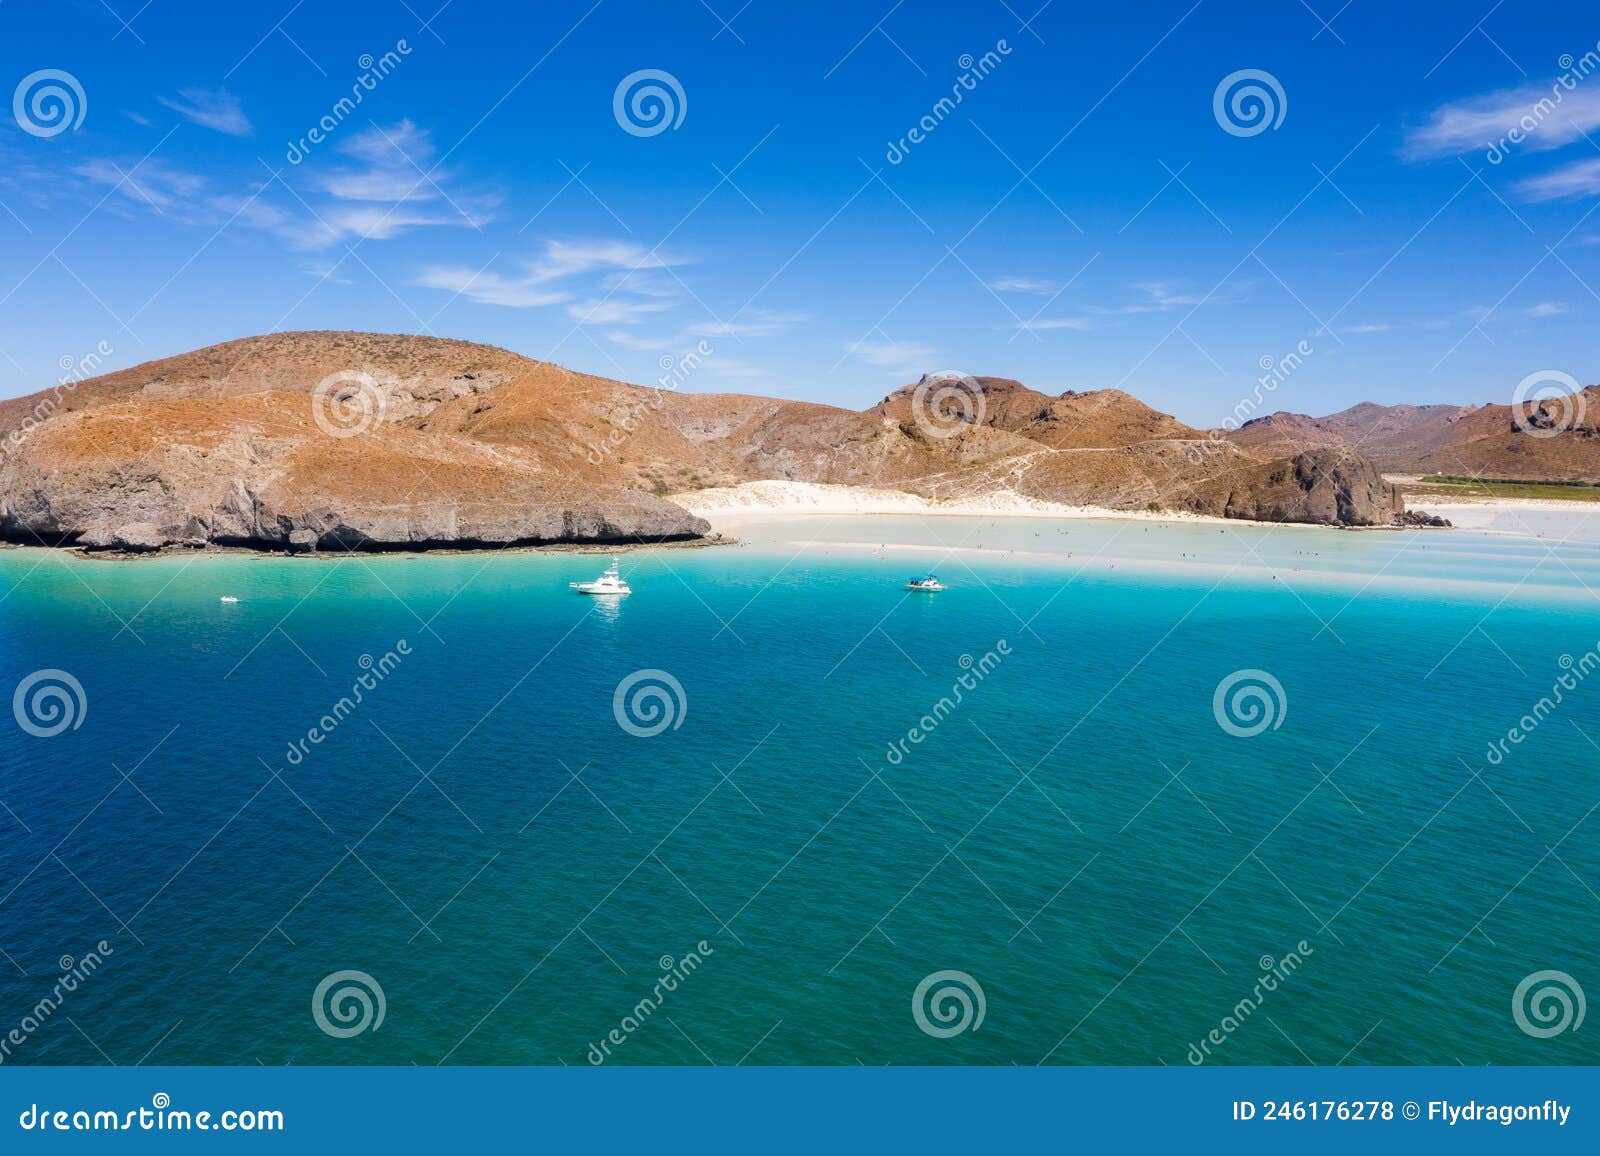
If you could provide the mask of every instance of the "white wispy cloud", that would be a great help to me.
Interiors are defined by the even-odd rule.
[[[986,287],[993,291],[1001,293],[1009,292],[1034,294],[1048,296],[1059,292],[1063,287],[1061,282],[1017,276],[1006,276],[985,283]]]
[[[1478,323],[1544,319],[1563,315],[1568,312],[1568,305],[1560,302],[1539,302],[1529,306],[1507,309],[1480,305],[1470,306],[1462,311],[1462,315]]]
[[[431,209],[402,204],[336,205],[317,209],[316,216],[297,226],[292,237],[298,247],[310,249],[322,248],[354,238],[386,241],[417,227],[476,227],[480,222],[469,215],[445,208]]]
[[[604,335],[608,341],[628,349],[642,352],[663,353],[670,352],[674,347],[671,339],[654,336],[642,336],[637,333],[623,330],[615,330]]]
[[[387,126],[377,125],[352,135],[338,146],[340,155],[355,162],[313,176],[312,185],[333,200],[330,204],[310,209],[311,219],[293,240],[298,247],[316,249],[351,239],[387,240],[419,227],[465,227],[479,229],[491,220],[499,198],[454,188],[455,174],[432,167],[436,150],[429,132],[408,119]]]
[[[653,299],[641,301],[618,288],[628,283],[625,275],[644,269],[663,269],[685,262],[681,259],[654,251],[633,242],[607,239],[545,240],[541,255],[516,263],[521,272],[511,275],[460,266],[430,266],[423,269],[413,283],[456,293],[478,303],[523,308],[569,304],[569,314],[589,324],[633,324],[643,315],[670,309],[672,301],[655,293],[639,294]],[[570,284],[576,277],[597,272],[606,272],[603,282],[620,272],[625,278],[607,288],[607,295],[577,301],[577,294],[587,287]]]
[[[768,379],[770,375],[765,367],[742,360],[728,358],[718,354],[704,359],[697,368],[697,372],[702,369],[715,377],[742,382],[760,381]]]
[[[721,347],[708,344],[710,354],[698,354],[694,369],[696,380],[703,375],[735,383],[746,383],[770,379],[767,367],[749,361],[726,356]],[[653,357],[666,356],[681,358],[698,344],[686,331],[668,337],[648,336],[625,330],[614,330],[605,335],[609,341],[626,349],[649,354]]]
[[[185,214],[193,207],[195,199],[209,184],[205,176],[180,169],[159,157],[151,157],[140,161],[119,162],[111,159],[97,158],[76,166],[72,171],[82,178],[109,186],[117,193],[164,215],[171,213]]]
[[[1368,323],[1345,327],[1341,331],[1348,334],[1372,334],[1392,331],[1395,327],[1392,323]]]
[[[436,173],[426,182],[407,156],[427,165],[434,154],[428,134],[407,120],[386,129],[379,126],[352,136],[339,151],[360,163],[310,177],[311,187],[303,193],[273,183],[248,185],[246,194],[214,191],[209,177],[177,168],[156,156],[139,162],[100,158],[78,165],[73,171],[85,179],[111,186],[118,194],[143,205],[164,218],[208,227],[251,228],[269,233],[298,251],[312,251],[355,240],[388,240],[420,227],[481,227],[492,218],[497,197],[449,190],[443,184],[449,174]]]
[[[412,281],[416,285],[448,291],[479,303],[516,308],[527,308],[558,304],[569,300],[569,294],[518,278],[508,278],[498,274],[461,267],[430,267],[425,269]]]
[[[401,167],[414,163],[420,165],[431,158],[435,152],[430,133],[407,118],[388,126],[373,124],[371,128],[357,133],[340,144],[339,152],[369,164],[378,166]]]
[[[712,320],[691,325],[684,331],[687,336],[708,338],[721,336],[738,338],[774,336],[789,331],[794,324],[808,319],[802,314],[789,314],[772,311],[755,309],[744,312],[737,318],[724,321]]]
[[[588,325],[617,324],[636,324],[648,316],[671,309],[675,303],[656,299],[642,300],[614,297],[594,298],[573,302],[567,306],[568,315],[580,323]]]
[[[1094,322],[1087,318],[1067,317],[1065,318],[1038,318],[1030,320],[1024,320],[1014,323],[1011,328],[1021,331],[1040,331],[1063,330],[1086,331],[1094,328]]]
[[[441,197],[450,174],[430,171],[436,151],[429,132],[407,119],[386,127],[374,124],[371,128],[355,134],[340,144],[338,152],[359,162],[357,166],[339,168],[319,175],[316,182],[322,191],[338,199],[390,203],[433,200]]]
[[[252,135],[253,127],[235,97],[224,89],[212,91],[196,87],[181,89],[180,98],[158,97],[160,103],[177,112],[191,122],[229,135],[240,136]]]
[[[327,281],[340,285],[351,285],[352,281],[338,275],[338,265],[332,262],[320,261],[311,261],[303,263],[300,267],[302,272],[320,281]]]
[[[92,159],[73,168],[74,175],[111,187],[114,193],[146,208],[169,221],[213,227],[236,226],[272,232],[291,240],[305,231],[296,215],[262,197],[259,185],[254,196],[213,191],[208,177],[178,168],[159,157],[149,157],[139,161],[122,162],[103,158]]]
[[[625,279],[641,270],[664,269],[687,263],[684,259],[647,249],[631,241],[606,239],[570,240],[551,239],[546,241],[543,255],[529,264],[530,275],[541,280],[553,280],[599,269],[620,270]]]
[[[1238,303],[1244,300],[1242,287],[1230,285],[1221,286],[1205,294],[1181,291],[1175,283],[1167,281],[1136,283],[1134,287],[1149,296],[1148,307],[1163,310],[1212,304]]]
[[[1420,160],[1457,155],[1498,145],[1507,139],[1515,129],[1523,138],[1518,147],[1534,150],[1550,149],[1576,141],[1600,126],[1600,88],[1580,86],[1570,91],[1550,83],[1537,83],[1449,103],[1434,110],[1424,123],[1408,132],[1402,150],[1407,159]]]
[[[296,250],[313,251],[352,241],[392,239],[418,227],[466,227],[479,229],[491,219],[499,198],[446,188],[452,173],[434,172],[424,179],[434,152],[429,134],[408,120],[386,127],[377,125],[351,136],[339,145],[338,154],[357,163],[305,175],[301,192],[289,188],[287,174],[281,177],[292,198],[287,208],[271,206],[262,195],[235,222],[270,231]],[[232,217],[233,207],[221,202],[217,206]]]
[[[226,194],[209,197],[206,202],[207,206],[216,212],[222,214],[227,221],[288,236],[292,235],[298,227],[297,218],[287,210],[263,198],[259,192],[253,196]]]
[[[856,357],[871,365],[893,369],[902,375],[923,373],[936,360],[936,351],[931,347],[922,343],[888,341],[878,342],[860,341],[846,347],[847,355]]]
[[[661,267],[630,269],[606,275],[600,282],[600,287],[608,292],[618,291],[665,298],[678,296],[682,290],[681,284],[671,275],[662,275]]]
[[[715,359],[708,358],[701,367],[706,373],[732,381],[754,381],[769,378],[766,367],[748,361],[730,358],[723,353],[728,343],[741,344],[746,340],[774,336],[788,332],[798,323],[809,320],[808,315],[751,308],[727,320],[711,319],[686,325],[669,335],[643,334],[618,328],[605,335],[609,342],[634,351],[667,354],[701,345],[716,350]],[[641,320],[648,309],[641,306],[630,311],[626,321]],[[583,306],[575,304],[568,309],[581,311]],[[599,319],[585,314],[585,321]]]
[[[1571,163],[1547,173],[1521,181],[1514,187],[1517,194],[1526,200],[1538,202],[1600,195],[1600,157]]]
[[[436,200],[442,195],[442,190],[422,177],[420,172],[410,169],[375,167],[367,170],[357,171],[349,170],[326,174],[319,181],[320,189],[333,197],[343,200],[396,203]]]
[[[1144,299],[1119,306],[1089,306],[1087,311],[1099,315],[1126,315],[1161,312],[1185,308],[1243,303],[1247,298],[1244,286],[1236,284],[1225,284],[1203,293],[1183,289],[1177,282],[1163,280],[1136,283],[1132,287],[1143,295]]]

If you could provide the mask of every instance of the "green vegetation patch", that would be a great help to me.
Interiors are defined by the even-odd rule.
[[[1600,501],[1600,485],[1577,480],[1476,479],[1462,476],[1434,475],[1401,485],[1406,496],[1501,497],[1531,499],[1577,501]]]

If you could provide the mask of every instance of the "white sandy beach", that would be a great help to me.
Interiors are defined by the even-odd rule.
[[[1186,576],[1207,583],[1237,582],[1298,591],[1432,589],[1441,594],[1478,595],[1517,589],[1520,598],[1587,599],[1600,559],[1580,548],[1600,545],[1600,510],[1531,510],[1501,501],[1439,508],[1464,531],[1401,529],[1370,533],[1329,533],[1327,528],[1043,503],[1007,492],[980,499],[940,502],[893,490],[768,481],[673,496],[677,501],[750,549],[772,551],[785,571],[801,556],[849,558],[905,565],[907,572],[946,571],[953,587],[987,584],[977,573],[1014,575],[1024,569],[1045,566],[1076,578],[1132,573],[1168,580]],[[1554,560],[1552,547],[1569,546]],[[1549,574],[1531,573],[1548,562]]]
[[[1076,519],[1108,519],[1151,522],[1240,525],[1243,521],[1175,511],[1154,512],[1046,502],[1007,490],[984,496],[937,500],[890,489],[771,480],[671,494],[668,498],[721,530],[729,524],[812,515],[842,517],[886,515]],[[1535,537],[1560,536],[1574,523],[1600,527],[1600,504],[1590,502],[1487,497],[1455,498],[1438,503],[1421,496],[1407,505],[1448,518],[1457,528]]]
[[[767,516],[784,518],[808,514],[840,516],[902,515],[1111,519],[1169,522],[1222,523],[1230,520],[1192,513],[1133,511],[1040,501],[1008,490],[980,497],[934,500],[900,490],[770,480],[668,495],[668,499],[716,525],[720,518],[736,515],[741,521]]]
[[[1448,518],[1457,529],[1493,534],[1579,542],[1600,542],[1600,502],[1505,498],[1462,498],[1440,503],[1420,501],[1412,506]]]

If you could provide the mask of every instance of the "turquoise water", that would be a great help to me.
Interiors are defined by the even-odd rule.
[[[61,964],[107,942],[103,965],[5,1055],[5,1063],[583,1063],[614,1028],[610,1063],[1180,1063],[1216,1028],[1211,1063],[1589,1063],[1600,1057],[1594,1025],[1539,1039],[1517,1027],[1512,994],[1525,975],[1558,969],[1600,993],[1600,676],[1592,677],[1493,763],[1487,752],[1600,637],[1600,547],[1472,533],[1383,534],[1114,522],[817,518],[749,527],[740,548],[638,551],[622,560],[635,595],[609,606],[566,589],[602,568],[595,556],[516,554],[302,560],[223,555],[115,563],[21,549],[0,554],[0,689],[46,667],[69,672],[84,689],[79,725],[47,738],[0,726],[0,1037],[53,991]],[[318,983],[343,969],[369,973],[385,994],[381,1027],[336,1039],[311,1014]],[[983,989],[982,1025],[942,1039],[919,1028],[912,998],[924,976],[965,972]],[[1265,670],[1282,686],[1276,725],[1244,738],[1219,726],[1213,692],[1236,670]],[[613,692],[639,670],[666,671],[683,689],[651,701],[673,720],[648,738],[619,726]],[[360,705],[308,740],[362,672],[375,659]],[[904,576],[934,568],[952,588],[936,596],[904,594]],[[1298,966],[1263,995],[1257,981],[1294,952]]]

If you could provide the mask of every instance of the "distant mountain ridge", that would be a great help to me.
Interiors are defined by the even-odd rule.
[[[1283,411],[1250,421],[1225,435],[1230,442],[1255,453],[1288,454],[1330,447],[1349,447],[1369,456],[1383,471],[1398,473],[1430,473],[1523,480],[1600,482],[1600,386],[1591,385],[1567,399],[1526,402],[1520,405],[1380,405],[1366,402],[1320,419]]]
[[[1339,444],[1278,453],[1198,431],[1116,389],[1049,396],[1005,378],[932,375],[896,391],[868,411],[737,394],[700,394],[634,386],[460,340],[344,332],[307,332],[245,338],[0,403],[0,536],[10,541],[135,550],[209,543],[274,548],[414,549],[539,543],[658,541],[701,537],[710,526],[670,500],[675,492],[773,479],[899,489],[939,500],[1010,492],[1043,501],[1335,525],[1385,525],[1403,511],[1398,493],[1363,454]]]

